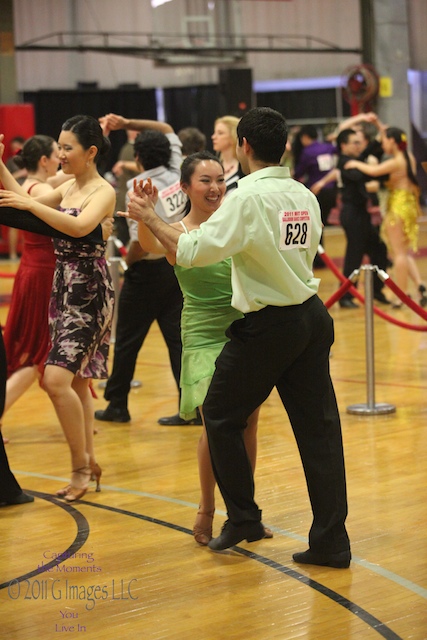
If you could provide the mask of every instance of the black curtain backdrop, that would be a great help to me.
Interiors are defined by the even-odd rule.
[[[332,89],[301,90],[258,93],[256,95],[257,106],[267,106],[275,109],[284,115],[287,120],[296,120],[323,119],[328,120],[337,118],[336,91],[333,87]],[[350,106],[341,96],[343,115],[345,117],[350,117]]]
[[[220,94],[218,85],[203,85],[202,86],[171,88],[164,88],[164,98],[165,120],[169,122],[176,132],[185,127],[196,127],[205,134],[207,141],[207,149],[212,150],[211,138],[215,119],[224,114],[220,112]]]
[[[36,133],[49,135],[56,139],[58,138],[63,122],[72,116],[80,114],[89,115],[97,118],[111,112],[130,118],[144,118],[156,120],[157,116],[155,89],[124,89],[106,90],[93,88],[93,89],[59,90],[55,91],[43,90],[36,92],[26,92],[23,97],[25,102],[33,103],[35,111]],[[120,149],[127,139],[125,130],[110,133],[112,149],[104,166],[100,168],[101,173],[110,170],[117,158]]]
[[[215,119],[226,114],[221,111],[221,85],[202,85],[193,87],[170,88],[164,89],[164,104],[166,119],[178,132],[182,127],[193,126],[198,128],[207,136],[207,148],[212,150],[211,139]],[[285,91],[257,93],[255,97],[255,106],[268,106],[279,111],[289,120],[307,120],[311,119],[335,120],[337,116],[336,93],[335,89]],[[350,105],[340,96],[342,103],[342,110],[344,117],[350,116]]]
[[[63,122],[68,118],[77,114],[87,114],[97,118],[109,112],[113,112],[127,117],[157,119],[157,110],[155,89],[123,88],[108,90],[93,88],[83,88],[74,90],[41,91],[24,93],[24,101],[34,103],[37,133],[49,135],[57,139]],[[185,127],[191,126],[199,128],[207,137],[207,149],[212,150],[211,138],[215,119],[226,114],[221,111],[221,84],[186,87],[167,88],[163,89],[164,99],[165,120],[170,123],[176,132]],[[335,89],[321,89],[256,93],[255,104],[259,106],[269,106],[279,111],[289,120],[304,120],[317,119],[334,120],[337,116]],[[111,133],[112,150],[105,167],[100,167],[102,171],[110,170],[114,163],[121,147],[126,141],[126,133],[121,131]],[[350,106],[343,99],[342,104],[344,117],[350,116]]]

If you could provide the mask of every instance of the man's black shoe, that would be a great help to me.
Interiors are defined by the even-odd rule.
[[[351,560],[351,551],[345,551],[333,554],[319,554],[315,553],[310,550],[306,551],[293,554],[293,558],[294,562],[302,564],[309,564],[329,567],[338,568],[348,568]]]
[[[384,294],[383,292],[379,292],[375,294],[374,295],[374,299],[379,302],[383,304],[389,305],[391,303]]]
[[[338,301],[341,308],[359,308],[359,304],[358,306],[353,300],[345,298],[342,299]]]
[[[178,413],[172,416],[164,417],[159,418],[158,423],[163,426],[177,426],[198,425],[202,425],[202,420],[199,414],[196,418],[188,420],[183,420]]]
[[[95,419],[102,421],[107,421],[111,422],[124,423],[129,422],[131,419],[129,412],[126,408],[115,408],[110,405],[104,410],[99,410],[95,411]]]
[[[34,502],[34,497],[21,491],[21,493],[16,496],[9,498],[4,499],[0,498],[0,506],[7,505],[17,505]]]
[[[249,542],[253,542],[261,539],[265,537],[265,529],[261,522],[257,521],[247,521],[236,526],[227,520],[223,527],[220,535],[216,538],[211,539],[208,544],[209,548],[215,551],[221,551],[233,546],[246,539]]]

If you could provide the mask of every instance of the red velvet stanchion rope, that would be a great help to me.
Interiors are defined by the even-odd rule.
[[[379,270],[378,274],[386,286],[390,288],[404,304],[408,306],[422,318],[427,321],[427,312],[421,307],[398,287],[385,272]]]
[[[427,320],[427,312],[425,311],[405,294],[390,278],[384,271],[379,270],[378,275],[384,282],[397,296],[423,319]],[[341,282],[345,284],[350,283],[349,285],[341,295],[347,290],[364,305],[365,300],[364,297],[340,271],[335,264],[324,251],[323,247],[319,246],[318,252],[324,262]],[[379,309],[374,305],[373,310],[375,314],[393,324],[404,328],[416,331],[427,331],[427,325],[419,326],[400,321]],[[340,289],[324,304],[329,308],[332,304],[338,300],[337,293],[344,287],[340,287]]]
[[[327,308],[330,308],[336,302],[352,287],[352,283],[350,280],[346,279],[338,290],[324,303]]]

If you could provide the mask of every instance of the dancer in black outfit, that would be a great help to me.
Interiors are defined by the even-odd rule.
[[[349,277],[354,270],[359,269],[365,254],[369,256],[372,264],[376,265],[384,271],[387,267],[387,247],[381,239],[378,227],[372,224],[371,217],[367,209],[369,197],[365,184],[373,179],[356,169],[345,169],[346,162],[359,156],[359,143],[357,133],[351,129],[345,129],[338,135],[337,142],[340,152],[338,167],[341,173],[342,186],[341,193],[342,200],[341,223],[346,235],[347,243],[343,271],[344,276]],[[389,303],[382,290],[384,284],[374,273],[374,298],[382,303]],[[350,293],[346,293],[340,300],[340,306],[346,308],[353,308],[357,307]]]
[[[0,506],[22,504],[35,501],[33,497],[23,492],[19,484],[10,469],[2,437],[0,440]],[[0,330],[0,418],[4,409],[6,390],[7,368],[5,350],[2,333]]]

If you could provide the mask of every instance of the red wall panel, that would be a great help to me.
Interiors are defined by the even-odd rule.
[[[25,138],[29,138],[35,134],[35,123],[34,108],[32,104],[8,104],[0,105],[0,133],[4,133],[5,151],[4,161],[6,161],[10,155],[9,143],[15,136],[21,136]]]

